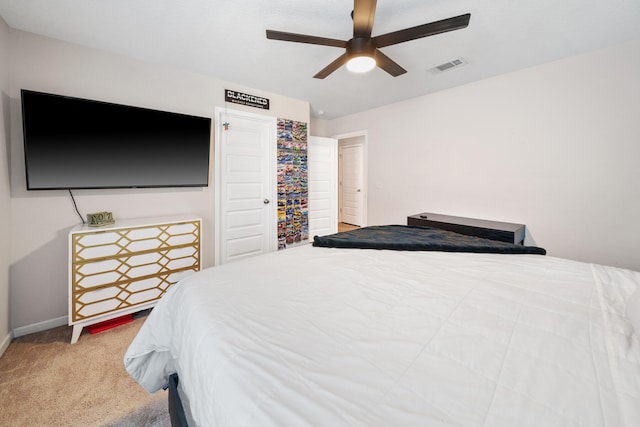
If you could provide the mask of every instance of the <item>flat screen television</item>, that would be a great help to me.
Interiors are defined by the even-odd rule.
[[[23,89],[21,93],[27,190],[130,188],[177,187],[208,187],[211,123],[210,118],[168,112],[38,92]]]

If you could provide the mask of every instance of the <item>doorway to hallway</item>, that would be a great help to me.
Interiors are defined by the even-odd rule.
[[[358,132],[349,134],[336,136],[338,140],[339,152],[338,200],[339,222],[359,227],[366,225],[366,203],[367,197],[366,174],[366,132]]]

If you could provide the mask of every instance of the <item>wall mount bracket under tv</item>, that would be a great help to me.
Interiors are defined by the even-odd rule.
[[[21,93],[27,190],[130,188],[181,187],[204,187],[209,185],[209,168],[211,133],[211,118],[188,115],[32,91],[23,89]]]

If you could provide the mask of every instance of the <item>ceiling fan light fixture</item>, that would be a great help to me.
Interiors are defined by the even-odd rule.
[[[374,58],[366,55],[356,56],[352,58],[347,62],[346,67],[350,72],[357,73],[365,73],[370,71],[376,67],[376,62]]]

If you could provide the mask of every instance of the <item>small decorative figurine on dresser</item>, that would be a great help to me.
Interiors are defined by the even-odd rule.
[[[91,213],[87,214],[87,222],[90,227],[98,227],[107,225],[111,225],[115,223],[111,212],[99,212],[95,213]]]

